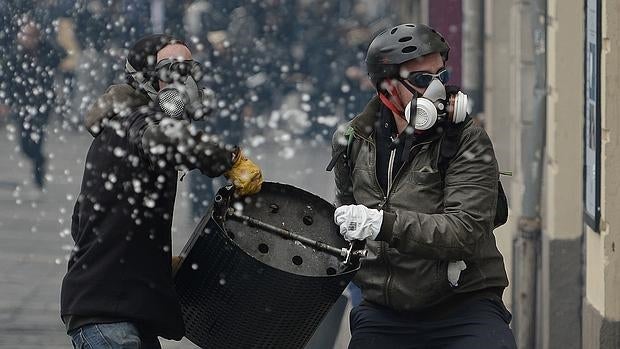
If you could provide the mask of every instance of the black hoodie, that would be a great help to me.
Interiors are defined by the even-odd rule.
[[[62,285],[61,298],[61,314],[67,323],[69,331],[77,327],[91,323],[113,322],[120,320],[135,322],[143,331],[174,339],[180,339],[184,333],[184,326],[171,275],[171,228],[177,177],[177,171],[172,167],[154,171],[140,146],[141,142],[138,135],[146,122],[143,114],[130,110],[147,101],[129,97],[121,93],[134,91],[127,84],[122,87],[109,90],[104,99],[116,94],[129,104],[104,104],[110,109],[102,108],[99,114],[90,112],[91,122],[99,115],[100,126],[88,152],[80,193],[73,212],[71,231],[75,244]]]
[[[75,244],[62,285],[61,298],[61,314],[68,331],[87,324],[126,321],[134,322],[142,332],[178,340],[184,335],[184,325],[171,274],[171,229],[177,178],[177,167],[199,168],[209,176],[218,176],[232,167],[233,150],[229,147],[206,139],[213,139],[200,132],[190,132],[189,124],[177,121],[176,137],[172,140],[161,126],[162,113],[155,110],[147,97],[127,85],[113,85],[88,113],[86,120],[88,128],[95,137],[88,151],[80,193],[73,212],[71,231]],[[178,149],[185,149],[186,154],[180,153]]]

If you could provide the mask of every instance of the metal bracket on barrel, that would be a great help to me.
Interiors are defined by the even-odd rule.
[[[367,250],[363,249],[359,249],[359,245],[354,242],[350,244],[349,248],[340,248],[332,246],[320,241],[314,240],[294,232],[265,223],[257,219],[237,213],[233,208],[229,208],[226,214],[226,218],[246,224],[252,227],[259,228],[267,232],[281,236],[283,238],[298,241],[304,244],[332,255],[339,257],[344,258],[344,264],[348,266],[357,264],[359,260],[367,255]]]
[[[344,262],[342,262],[346,265],[358,265],[360,258],[366,258],[368,251],[364,249],[365,245],[365,241],[355,240],[350,243],[350,245],[347,250]]]

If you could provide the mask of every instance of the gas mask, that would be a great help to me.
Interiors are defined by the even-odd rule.
[[[157,91],[151,82],[144,77],[143,73],[136,71],[127,60],[126,64],[126,70],[142,86],[149,96],[161,109],[167,115],[176,119],[180,119],[201,120],[213,110],[215,103],[215,98],[214,93],[211,89],[198,87],[197,82],[201,80],[203,75],[201,66],[198,62],[191,60],[181,61],[168,58],[158,62],[155,69],[158,79],[168,84]]]
[[[454,95],[448,96],[444,85],[439,79],[434,78],[428,86],[422,97],[416,97],[418,93],[414,93],[414,98],[406,105],[404,113],[405,118],[410,121],[412,116],[415,118],[413,123],[416,130],[427,130],[434,126],[438,119],[448,120],[454,123],[459,123],[465,120],[467,113],[468,103],[468,99],[467,95],[459,91]]]
[[[194,120],[201,120],[212,111],[215,100],[213,91],[207,88],[200,89],[193,78],[190,76],[185,78],[185,81],[179,80],[167,85],[158,92],[155,101],[164,113],[176,119],[183,119],[188,117]]]
[[[163,112],[172,117],[178,119],[182,119],[188,117],[194,120],[199,120],[205,117],[212,110],[214,102],[214,94],[212,90],[205,88],[199,88],[196,82],[201,80],[203,76],[202,66],[197,62],[193,60],[177,60],[166,58],[157,63],[156,70],[159,80],[168,84],[158,91],[155,101],[159,105]]]

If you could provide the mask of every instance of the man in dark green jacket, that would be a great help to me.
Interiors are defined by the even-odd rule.
[[[366,60],[369,75],[378,92],[362,113],[336,131],[333,138],[337,208],[334,218],[346,240],[365,240],[370,255],[362,260],[355,282],[362,290],[363,302],[351,311],[351,348],[514,348],[515,342],[509,324],[511,318],[502,301],[503,290],[508,284],[502,256],[497,248],[493,232],[498,192],[498,167],[491,142],[485,131],[473,123],[466,113],[467,96],[454,87],[446,86],[450,73],[444,68],[450,48],[441,35],[427,25],[403,24],[380,33],[370,44]],[[444,169],[441,164],[448,152],[451,156]]]

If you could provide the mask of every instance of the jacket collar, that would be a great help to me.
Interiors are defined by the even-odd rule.
[[[378,96],[374,96],[368,103],[362,112],[352,119],[350,125],[354,129],[355,133],[365,138],[369,138],[372,133],[373,133],[376,120],[378,119],[381,104],[380,100]]]

